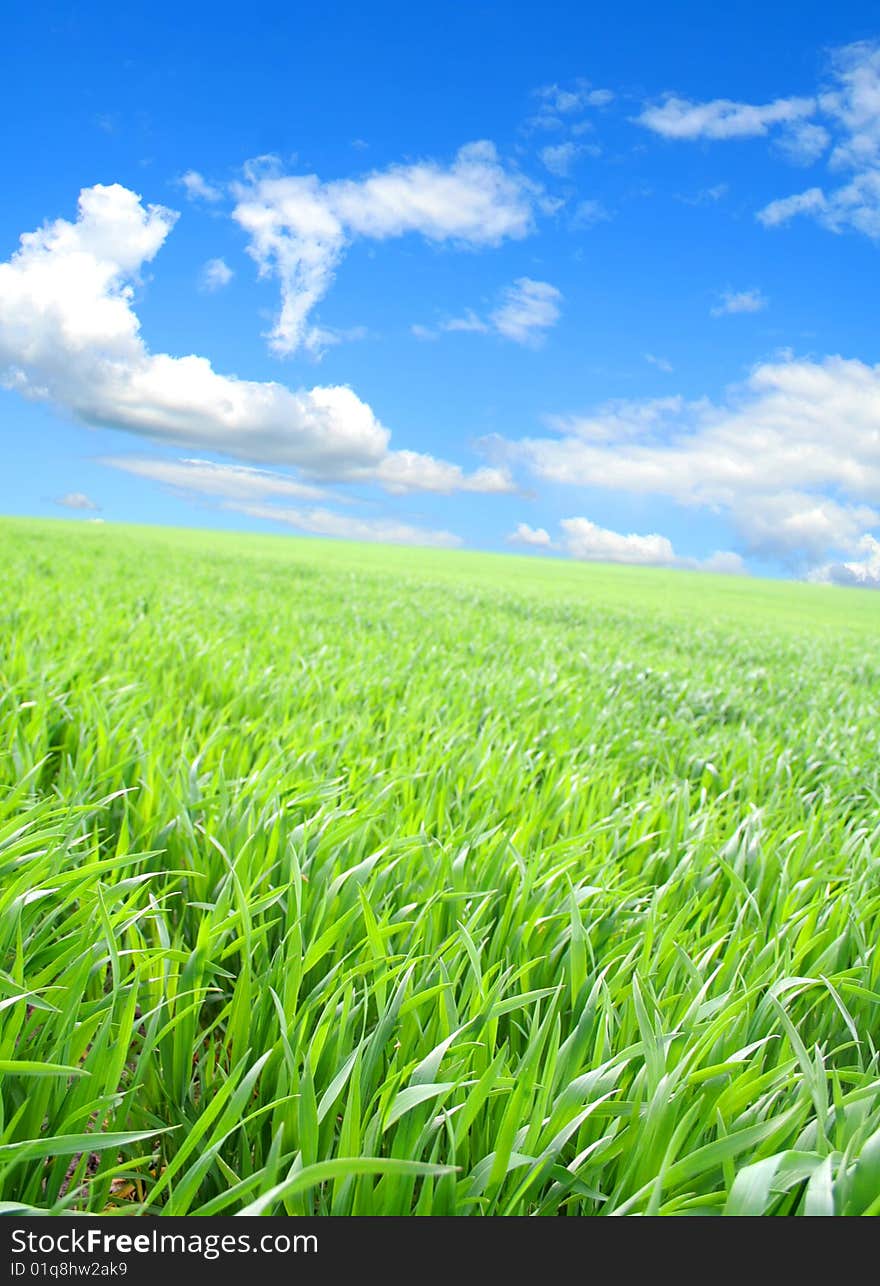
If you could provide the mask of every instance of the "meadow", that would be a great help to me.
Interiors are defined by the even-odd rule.
[[[187,1214],[484,1215],[878,1215],[880,1210],[880,595],[819,586],[524,558],[78,523],[0,521],[0,1211]]]

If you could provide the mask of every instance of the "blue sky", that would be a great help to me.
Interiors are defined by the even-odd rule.
[[[0,210],[0,511],[388,540],[880,585],[880,372],[876,317],[880,197],[880,21],[872,4],[842,3],[630,5],[594,15],[586,5],[335,4],[332,9],[264,4],[250,18],[238,5],[11,5],[0,58],[6,182]]]

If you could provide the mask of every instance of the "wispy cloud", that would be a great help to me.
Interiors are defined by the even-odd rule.
[[[191,169],[185,172],[176,182],[183,188],[188,199],[195,201],[201,200],[210,203],[219,202],[223,197],[223,191],[221,187],[206,180],[200,172]]]
[[[616,97],[610,89],[592,86],[589,81],[581,78],[565,85],[553,84],[546,85],[534,91],[533,97],[537,102],[537,109],[526,121],[526,130],[556,130],[564,128],[575,129],[577,125],[571,119],[592,109],[606,108]]]
[[[539,157],[546,169],[557,177],[568,177],[578,159],[587,154],[596,154],[598,149],[589,145],[579,144],[570,140],[562,143],[546,146],[540,150]]]
[[[509,287],[500,306],[493,311],[490,318],[493,328],[501,335],[521,345],[533,345],[541,342],[547,330],[556,324],[560,315],[561,292],[549,283],[522,277]]]
[[[712,317],[718,317],[726,315],[751,314],[765,310],[769,302],[759,289],[752,288],[747,290],[737,291],[725,290],[720,295],[719,302],[710,309]]]
[[[672,373],[674,369],[671,363],[665,358],[649,353],[645,353],[644,357],[646,362],[665,373]]]
[[[533,347],[540,346],[549,330],[558,322],[561,313],[562,293],[549,283],[521,276],[502,292],[497,306],[483,317],[470,308],[460,316],[442,320],[432,327],[416,324],[409,329],[420,340],[435,340],[440,332],[494,334],[523,346]]]
[[[577,202],[570,219],[571,229],[578,230],[588,229],[600,223],[609,221],[611,216],[606,208],[600,201],[593,199],[585,199]]]
[[[100,457],[99,462],[104,466],[159,483],[175,490],[209,497],[245,500],[282,496],[306,500],[325,500],[331,497],[325,489],[304,483],[288,475],[251,467],[222,463],[196,458],[169,459],[124,455]]]
[[[699,206],[717,203],[727,196],[730,190],[729,184],[725,181],[708,187],[702,188],[691,194],[677,194],[676,199],[686,205]]]
[[[645,107],[636,119],[648,129],[669,139],[686,140],[722,140],[766,136],[774,126],[798,122],[815,114],[818,105],[816,98],[781,98],[760,106],[726,99],[717,99],[700,103],[669,94],[660,103]]]
[[[647,104],[635,120],[656,134],[671,140],[724,140],[769,137],[777,154],[795,165],[812,166],[824,159],[830,182],[775,198],[756,214],[766,227],[778,227],[799,216],[808,216],[836,234],[851,229],[880,240],[880,41],[861,41],[840,48],[831,53],[827,81],[810,96],[779,98],[761,105],[720,98],[698,103],[669,93],[660,102]],[[843,183],[836,180],[837,175],[847,176]]]
[[[395,544],[450,548],[461,546],[461,538],[448,531],[422,528],[387,518],[363,518],[347,514],[339,514],[323,508],[303,509],[254,504],[230,504],[225,507],[253,518],[285,525],[304,533],[333,538]]]
[[[440,329],[449,332],[480,333],[489,333],[492,328],[490,324],[479,317],[472,309],[468,309],[462,316],[453,318],[440,323]]]

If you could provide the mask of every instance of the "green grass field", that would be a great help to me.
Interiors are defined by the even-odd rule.
[[[880,595],[822,587],[474,554],[385,549],[291,539],[8,520],[0,524],[0,1210],[192,1214],[269,1213],[467,1215],[879,1214],[880,1204]]]

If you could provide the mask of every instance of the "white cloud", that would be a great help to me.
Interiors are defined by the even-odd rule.
[[[717,551],[705,559],[697,561],[696,569],[723,575],[748,575],[748,567],[740,554],[730,551]]]
[[[468,475],[458,466],[419,452],[400,450],[388,454],[383,461],[359,477],[366,481],[376,481],[394,495],[417,491],[447,494],[457,491],[478,492],[486,494],[510,493],[517,489],[507,469],[485,467]],[[351,471],[348,480],[359,481],[358,471]]]
[[[734,292],[729,290],[722,292],[719,303],[710,310],[712,316],[716,317],[733,314],[754,313],[765,310],[768,302],[759,289],[752,288],[744,291]]]
[[[568,127],[576,133],[578,126],[570,123],[572,116],[587,110],[607,107],[615,98],[614,92],[605,88],[592,88],[589,81],[579,78],[567,86],[549,84],[534,91],[534,97],[539,100],[537,113],[530,117],[526,123],[528,129],[556,130]]]
[[[841,127],[842,137],[836,144],[831,160],[833,166],[857,170],[880,164],[880,43],[863,41],[838,49],[833,58],[835,85],[820,97],[822,109]]]
[[[503,302],[491,315],[490,319],[494,329],[503,336],[517,343],[529,345],[539,343],[547,330],[557,323],[560,313],[561,291],[548,283],[522,277],[506,290]]]
[[[667,538],[657,534],[643,535],[630,534],[625,535],[600,527],[583,517],[573,517],[561,520],[560,525],[564,533],[564,547],[571,557],[582,560],[661,566],[674,566],[678,560],[672,545]]]
[[[614,93],[609,89],[593,89],[589,81],[579,78],[570,85],[545,85],[540,89],[534,90],[534,98],[538,99],[538,109],[525,123],[525,130],[568,130],[573,134],[580,134],[592,127],[587,120],[574,121],[574,117],[593,108],[602,108],[614,102]]]
[[[676,194],[676,199],[687,205],[699,206],[717,202],[723,199],[730,191],[729,183],[723,182],[707,188],[698,189],[693,195]]]
[[[459,537],[447,531],[425,529],[385,518],[369,519],[346,514],[339,514],[323,508],[298,509],[255,504],[230,504],[225,507],[255,518],[285,524],[305,533],[342,539],[397,544],[450,548],[458,546],[462,543]]]
[[[776,145],[786,159],[794,164],[808,166],[814,164],[830,145],[832,136],[827,129],[814,123],[799,122],[779,134]]]
[[[507,537],[507,542],[515,544],[521,544],[538,548],[550,548],[554,546],[549,533],[543,528],[534,528],[523,522],[519,522],[516,527]]]
[[[534,528],[521,521],[507,537],[508,542],[538,548],[559,550],[575,560],[711,571],[722,574],[737,575],[746,574],[745,564],[738,554],[727,551],[718,551],[705,560],[679,556],[668,538],[656,533],[646,535],[624,534],[602,527],[583,517],[571,517],[560,520],[561,536],[555,543],[545,528]]]
[[[416,338],[423,341],[435,341],[438,337],[437,332],[431,328],[419,323],[415,323],[410,326],[410,333]]]
[[[666,359],[660,356],[655,355],[651,353],[645,353],[644,356],[645,361],[665,373],[672,373],[674,369],[671,363]]]
[[[827,194],[822,189],[815,187],[789,197],[772,201],[757,214],[757,219],[766,226],[777,226],[800,214],[811,215],[828,230],[838,233],[850,228],[875,239],[880,238],[880,167],[857,175],[848,183]]]
[[[118,185],[97,186],[81,192],[77,223],[58,220],[22,237],[19,251],[0,267],[0,368],[6,371],[6,383],[27,396],[58,402],[86,423],[125,429],[161,440],[205,447],[260,461],[295,464],[320,472],[381,462],[387,452],[389,433],[350,389],[340,387],[293,391],[275,383],[257,383],[217,374],[207,359],[193,355],[178,358],[149,352],[139,333],[139,321],[132,308],[133,286],[142,267],[156,255],[174,224],[177,215],[157,205],[144,207],[137,195]]]
[[[593,199],[586,199],[577,203],[571,218],[571,227],[576,230],[587,229],[609,220],[611,216],[601,202]]]
[[[367,339],[371,334],[366,326],[360,325],[343,328],[333,328],[317,326],[312,329],[313,347],[313,355],[320,357],[325,350],[340,344],[361,341]]]
[[[487,317],[481,317],[472,309],[467,309],[463,315],[439,322],[436,329],[420,325],[411,326],[411,331],[417,338],[425,340],[437,339],[437,331],[448,332],[495,334],[524,346],[539,347],[548,332],[559,320],[562,293],[549,283],[521,276],[501,293],[500,302]]]
[[[328,499],[328,494],[324,489],[301,482],[290,476],[248,466],[225,464],[197,458],[169,459],[129,456],[100,457],[99,463],[111,468],[166,485],[175,489],[207,496],[246,500],[280,496],[309,500]]]
[[[80,492],[69,492],[53,501],[56,505],[76,510],[85,510],[94,511],[100,508],[87,494]]]
[[[653,428],[680,414],[686,403],[678,394],[661,398],[645,399],[618,399],[605,403],[593,415],[569,416],[547,416],[546,424],[564,439],[576,439],[581,441],[616,442],[642,438]]]
[[[802,213],[820,215],[826,210],[827,204],[824,194],[820,188],[814,187],[801,193],[772,201],[757,214],[757,219],[766,226],[777,226]]]
[[[535,91],[535,96],[540,99],[546,110],[564,115],[570,115],[589,107],[600,107],[608,105],[614,98],[613,92],[607,89],[592,88],[589,82],[579,78],[569,88],[555,84],[547,85]]]
[[[734,517],[736,527],[751,553],[766,557],[787,557],[811,563],[823,559],[829,549],[858,552],[866,529],[880,522],[880,513],[865,505],[843,504],[827,496],[784,490],[768,494],[751,496],[737,507]]]
[[[19,250],[0,267],[0,381],[31,399],[52,401],[87,425],[120,429],[159,441],[229,455],[255,463],[297,466],[313,479],[371,481],[395,470],[395,453],[389,450],[390,433],[349,387],[337,386],[293,390],[275,382],[256,382],[216,373],[208,359],[194,355],[176,357],[147,350],[132,304],[141,269],[155,257],[178,217],[158,204],[144,207],[138,195],[118,185],[99,185],[81,191],[76,223],[60,219],[22,236]],[[426,489],[435,489],[433,457],[421,456]],[[481,472],[467,477],[455,466],[445,466],[472,489],[480,487]],[[410,490],[420,487],[420,472],[407,463]],[[485,477],[490,490],[498,490],[495,475]]]
[[[221,188],[209,182],[197,170],[189,170],[180,177],[178,184],[184,188],[188,200],[202,200],[212,203],[220,201],[224,195]]]
[[[321,333],[309,323],[312,311],[329,288],[348,243],[358,237],[382,240],[415,233],[430,241],[474,248],[496,246],[507,239],[524,237],[532,228],[536,188],[520,175],[503,167],[492,144],[483,140],[461,148],[451,166],[443,167],[432,161],[393,166],[360,179],[322,183],[315,175],[290,176],[249,168],[246,183],[237,187],[237,203],[232,216],[249,235],[249,250],[263,276],[275,274],[281,282],[282,307],[269,337],[272,350],[286,355],[301,347],[318,352]]]
[[[776,150],[786,159],[800,165],[813,165],[827,154],[828,174],[849,173],[844,183],[826,188],[813,184],[803,191],[772,200],[756,215],[765,226],[776,227],[799,215],[808,215],[835,234],[850,229],[880,240],[880,41],[862,41],[840,48],[831,55],[829,83],[813,97],[781,98],[761,106],[720,99],[699,103],[669,95],[662,103],[646,107],[637,119],[643,125],[667,138],[691,140],[757,137],[773,133]]]
[[[488,333],[491,329],[490,325],[476,314],[472,309],[468,309],[463,316],[447,320],[440,323],[440,329],[449,332],[480,333]]]
[[[666,138],[684,140],[709,139],[715,140],[753,137],[766,135],[772,126],[800,121],[813,115],[817,109],[816,98],[781,98],[765,105],[753,105],[722,98],[698,104],[669,94],[660,104],[646,107],[637,118],[639,123]]]
[[[827,583],[853,587],[880,589],[880,540],[867,533],[862,539],[859,551],[866,556],[862,559],[858,559],[837,563],[827,563],[817,569],[811,574],[810,579],[822,583]]]
[[[496,459],[524,463],[536,476],[555,483],[665,496],[685,505],[700,505],[728,514],[744,535],[768,554],[808,563],[819,555],[823,527],[829,546],[849,552],[860,525],[870,525],[871,517],[860,505],[880,505],[880,367],[832,356],[821,362],[790,359],[757,366],[746,383],[718,403],[673,398],[610,403],[587,416],[550,419],[548,423],[556,436],[494,443]],[[767,509],[768,497],[796,494],[806,515]]]
[[[584,145],[580,145],[570,141],[554,145],[549,145],[541,149],[539,156],[541,161],[547,170],[558,177],[567,177],[577,159],[588,150]]]
[[[200,283],[203,290],[212,293],[228,285],[235,274],[222,258],[214,258],[207,261],[203,266],[200,276]]]

